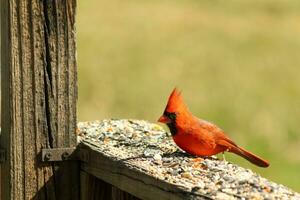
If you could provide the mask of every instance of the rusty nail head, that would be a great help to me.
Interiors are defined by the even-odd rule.
[[[51,153],[46,153],[44,156],[45,160],[50,160],[51,158]]]
[[[64,152],[62,155],[62,159],[64,160],[68,159],[69,155],[69,153],[68,152]]]

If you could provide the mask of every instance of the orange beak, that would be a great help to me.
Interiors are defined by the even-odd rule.
[[[165,123],[165,124],[170,123],[171,123],[170,119],[163,115],[158,119],[158,122]]]

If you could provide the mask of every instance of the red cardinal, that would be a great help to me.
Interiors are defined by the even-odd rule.
[[[217,154],[221,152],[229,151],[243,157],[252,163],[258,166],[263,167],[268,167],[269,165],[268,161],[265,160],[240,147],[232,141],[229,137],[225,135],[224,131],[219,128],[215,125],[211,123],[198,118],[194,116],[188,109],[184,102],[180,92],[175,88],[171,94],[168,101],[167,105],[163,114],[159,119],[159,122],[167,124],[171,132],[173,139],[178,146],[183,150],[193,155],[202,156],[209,156]]]

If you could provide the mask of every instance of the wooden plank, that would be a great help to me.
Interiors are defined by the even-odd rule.
[[[111,199],[114,200],[138,200],[140,199],[126,192],[121,190],[118,188],[114,186],[109,184],[110,186],[111,186],[112,194]],[[107,183],[99,179],[96,180],[101,181],[103,182],[101,183],[107,184],[109,183]]]
[[[60,1],[46,0],[42,1],[36,0],[1,0],[1,37],[2,47],[1,51],[2,105],[2,133],[0,141],[1,147],[6,149],[8,157],[7,161],[3,164],[1,172],[1,196],[3,200],[10,199],[79,199],[79,185],[78,166],[72,162],[55,164],[44,164],[40,162],[40,152],[42,148],[72,147],[76,145],[76,136],[75,132],[76,120],[77,84],[75,37],[75,18],[76,0],[64,0]]]
[[[96,181],[98,180],[94,177],[90,175],[85,172],[81,171],[81,199],[84,200],[88,200],[86,199],[93,200],[95,199],[100,200],[111,199],[111,187],[107,184],[103,184],[102,182]]]
[[[118,188],[99,179],[83,171],[80,172],[81,176],[81,200],[105,200],[109,199],[114,200],[137,200],[140,199],[128,193],[123,191]]]
[[[89,151],[90,162],[83,163],[81,168],[83,171],[88,173],[129,193],[141,199],[150,200],[154,197],[157,199],[166,199],[179,200],[188,197],[183,191],[177,188],[172,185],[157,179],[133,168],[130,168],[120,162],[117,162],[110,158],[102,154],[97,148],[97,147],[91,144],[84,143],[80,145],[80,148]]]

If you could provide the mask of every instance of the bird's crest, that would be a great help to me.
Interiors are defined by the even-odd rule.
[[[169,112],[170,113],[180,112],[184,111],[188,111],[188,109],[185,103],[184,102],[183,98],[180,91],[176,88],[175,87],[169,97],[167,105],[165,111]]]

